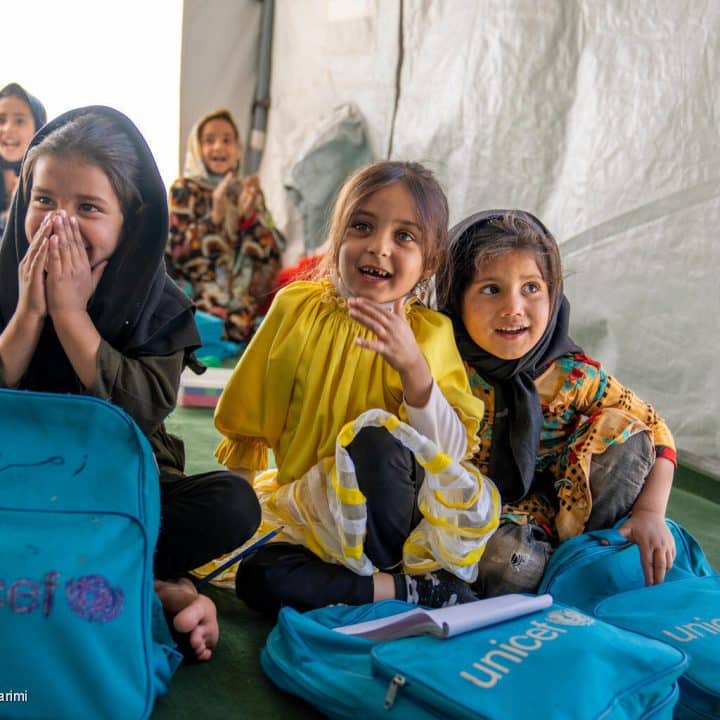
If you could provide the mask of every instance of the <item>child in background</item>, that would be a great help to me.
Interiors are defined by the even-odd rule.
[[[215,607],[208,597],[200,596],[183,574],[246,541],[256,530],[260,517],[258,503],[248,483],[224,470],[185,477],[183,442],[165,431],[163,421],[175,406],[180,374],[199,342],[191,303],[165,273],[163,253],[167,235],[167,203],[163,184],[152,154],[139,132],[125,116],[110,108],[90,106],[63,114],[34,137],[25,160],[7,231],[0,247],[0,386],[31,390],[85,394],[109,400],[129,413],[149,439],[160,467],[162,521],[155,559],[156,590],[177,631],[185,633],[193,654],[202,661],[209,658],[219,635]]]
[[[336,603],[361,604],[392,597],[436,607],[476,599],[466,581],[472,581],[486,540],[497,524],[499,501],[495,488],[469,465],[459,463],[474,454],[483,403],[471,395],[447,318],[423,306],[415,295],[443,258],[447,241],[447,200],[430,171],[415,163],[381,162],[360,169],[344,184],[334,208],[324,277],[317,281],[296,281],[279,291],[262,325],[241,358],[219,402],[214,421],[225,438],[215,452],[221,463],[249,478],[267,467],[267,447],[273,450],[278,469],[258,476],[254,483],[263,507],[264,530],[283,525],[282,534],[240,564],[236,580],[237,593],[251,607],[274,614],[284,603],[302,610]]]
[[[45,109],[38,99],[28,93],[18,83],[10,83],[0,90],[0,168],[2,172],[2,182],[0,182],[0,238],[4,231],[11,201],[17,184],[22,158],[33,136],[46,122],[46,114]]]
[[[269,306],[280,263],[282,237],[275,229],[256,176],[243,178],[241,174],[242,149],[237,124],[228,110],[218,110],[203,117],[193,128],[189,138],[184,177],[175,181],[170,188],[170,227],[166,258],[169,273],[194,301],[198,309],[221,317],[225,324],[225,339],[245,344],[255,331],[257,323]]]
[[[589,358],[568,338],[569,304],[563,294],[560,255],[555,239],[538,219],[526,212],[494,210],[470,216],[451,230],[449,259],[437,280],[438,305],[451,319],[473,392],[485,402],[486,413],[474,462],[496,482],[504,503],[500,530],[492,537],[480,564],[477,591],[484,596],[536,590],[553,545],[585,531],[610,527],[629,512],[633,513],[619,531],[639,547],[647,585],[662,582],[675,557],[674,541],[664,522],[676,461],[672,435],[654,409],[604,371],[599,363]]]

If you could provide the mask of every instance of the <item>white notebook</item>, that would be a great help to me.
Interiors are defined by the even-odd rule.
[[[551,605],[553,601],[550,595],[529,596],[518,594],[508,594],[495,597],[439,609],[430,609],[418,608],[384,618],[335,628],[337,632],[373,640],[389,640],[426,634],[446,638],[541,610]]]

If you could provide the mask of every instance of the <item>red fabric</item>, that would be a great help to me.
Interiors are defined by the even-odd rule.
[[[296,280],[303,280],[310,279],[319,265],[324,256],[320,255],[314,255],[301,258],[296,265],[284,268],[279,271],[277,276],[276,285],[272,293],[273,297],[284,286]]]
[[[678,464],[676,451],[669,447],[665,446],[656,446],[656,458],[664,458],[672,462],[676,469]]]
[[[601,364],[597,361],[581,353],[574,353],[573,356],[576,360],[586,363],[597,368],[601,368]]]
[[[244,219],[242,218],[238,220],[238,230],[242,231],[246,230],[251,227],[256,223],[257,219],[257,213],[254,211],[248,218]]]

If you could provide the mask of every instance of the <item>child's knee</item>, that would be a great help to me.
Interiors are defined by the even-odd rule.
[[[648,432],[640,432],[630,437],[623,443],[608,446],[606,451],[593,457],[591,461],[589,477],[593,508],[586,526],[587,530],[611,526],[620,518],[629,512],[643,487],[646,478],[655,460],[655,450]]]
[[[254,534],[261,522],[261,508],[257,497],[251,485],[244,478],[235,476],[227,494],[226,505],[226,513],[228,517],[233,518],[236,537],[235,536],[236,547],[245,542]]]
[[[479,575],[472,589],[481,597],[490,597],[507,593],[528,592],[535,592],[541,580],[551,552],[551,547],[546,534],[541,528],[530,524],[520,525],[509,523],[500,527],[489,540],[479,564]]]
[[[348,447],[348,451],[354,463],[359,487],[371,506],[379,501],[382,505],[412,507],[424,475],[422,468],[417,464],[411,451],[407,448],[383,427],[364,427],[358,433]]]
[[[388,450],[398,443],[389,431],[383,427],[366,426],[360,429],[355,436],[349,446],[350,451],[365,452],[377,452],[378,449]]]

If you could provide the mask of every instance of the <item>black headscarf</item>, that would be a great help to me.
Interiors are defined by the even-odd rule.
[[[201,344],[194,320],[192,303],[176,286],[165,272],[164,251],[168,235],[168,214],[166,190],[151,151],[136,126],[123,114],[109,107],[91,106],[66,112],[42,128],[31,141],[31,149],[51,133],[71,121],[88,114],[103,116],[125,133],[136,150],[140,162],[139,187],[142,204],[136,215],[124,219],[123,236],[119,246],[110,259],[96,290],[88,305],[88,312],[101,337],[123,354],[132,357],[172,354],[183,349],[189,353]],[[32,181],[21,179],[11,207],[8,225],[0,247],[0,330],[4,329],[15,310],[18,299],[18,265],[28,248],[24,225]],[[79,382],[48,318],[45,323],[38,346],[20,386],[27,389],[72,392],[77,390]]]
[[[23,87],[16,83],[10,83],[0,90],[0,98],[11,96],[18,97],[28,104],[34,121],[34,134],[46,123],[47,118],[45,109],[43,105],[37,98],[26,91]],[[21,161],[8,161],[0,156],[0,169],[4,170],[7,169],[13,170],[16,176],[20,173]],[[9,198],[4,183],[0,183],[0,211],[6,210],[9,205]]]
[[[466,330],[456,302],[442,309],[452,319],[456,341],[462,357],[482,376],[493,385],[495,405],[490,456],[489,473],[498,486],[504,501],[515,501],[527,495],[533,484],[543,422],[542,408],[534,381],[552,361],[565,354],[583,352],[568,336],[570,306],[560,287],[554,295],[555,301],[550,310],[547,328],[535,346],[524,356],[515,360],[504,360],[485,351],[474,342]],[[453,227],[449,233],[449,257],[453,258],[453,249],[469,239],[478,228],[485,224],[502,218],[510,210],[491,210],[474,214]],[[513,211],[516,216],[532,225],[545,236],[551,238],[550,233],[536,217],[527,212]]]
[[[28,105],[34,120],[35,133],[46,123],[47,119],[46,111],[39,99],[27,92],[23,87],[16,83],[9,83],[0,90],[0,98],[8,96],[16,96],[25,101]]]

